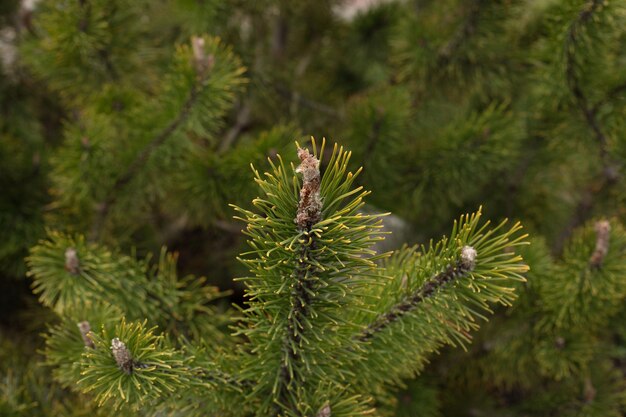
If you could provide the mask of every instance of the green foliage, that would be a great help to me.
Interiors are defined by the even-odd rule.
[[[324,155],[325,141],[319,150],[313,141],[313,156],[301,150],[302,167],[288,166],[279,155],[268,173],[253,172],[262,195],[253,201],[255,211],[236,208],[245,218],[250,249],[240,257],[253,275],[242,279],[246,286],[246,308],[242,309],[232,350],[226,350],[224,337],[215,336],[217,311],[203,304],[219,295],[193,278],[177,279],[175,257],[163,251],[156,266],[106,249],[100,245],[53,232],[33,250],[28,260],[40,300],[62,316],[61,323],[52,328],[46,342],[47,363],[55,367],[54,376],[62,385],[93,394],[98,404],[167,410],[187,402],[189,413],[223,409],[229,398],[236,398],[257,415],[272,413],[297,416],[318,413],[330,406],[333,415],[358,416],[372,408],[371,398],[380,395],[389,384],[400,384],[400,378],[418,372],[428,355],[444,344],[468,343],[470,331],[479,327],[473,320],[490,311],[489,303],[509,304],[514,299],[509,284],[527,269],[513,251],[526,237],[517,235],[519,224],[505,231],[503,223],[493,228],[479,224],[480,213],[462,217],[448,238],[427,248],[403,249],[381,264],[377,262],[387,256],[371,249],[382,238],[381,215],[363,214],[364,197],[369,193],[354,184],[358,174],[349,171],[350,153],[335,145],[318,184],[321,217],[305,226],[294,224],[311,180],[305,164],[309,161],[317,172],[318,157]],[[149,318],[166,332],[159,336],[142,321],[126,322],[121,315],[136,319]],[[203,408],[187,396],[189,392],[210,398]],[[210,344],[221,340],[222,349]],[[302,182],[297,172],[305,172]]]
[[[89,1],[45,2],[38,12],[40,16],[38,28],[43,41],[25,44],[25,56],[29,65],[37,74],[50,79],[50,85],[61,92],[68,100],[81,102],[86,98],[85,91],[97,92],[104,83],[111,83],[123,80],[127,74],[134,74],[136,69],[144,63],[139,60],[141,49],[147,49],[148,45],[142,45],[145,38],[140,35],[146,34],[145,25],[137,18],[148,2],[121,0],[107,1]],[[139,78],[133,80],[142,82]]]
[[[205,279],[191,276],[179,278],[176,269],[176,256],[163,250],[156,265],[151,265],[150,259],[139,261],[109,250],[99,245],[87,243],[82,236],[74,238],[55,232],[49,232],[49,238],[34,248],[28,260],[30,267],[29,273],[34,277],[33,291],[38,294],[42,303],[60,313],[79,320],[91,320],[90,315],[77,316],[76,308],[89,308],[93,303],[116,307],[130,319],[154,318],[160,326],[178,337],[200,336],[222,339],[219,327],[225,323],[211,302],[224,295],[214,287],[203,285]],[[77,263],[74,269],[70,259],[72,249]]]
[[[218,1],[41,0],[30,10],[28,2],[4,1],[0,7],[0,306],[0,414],[14,416],[252,416],[554,416],[621,416],[626,408],[624,378],[626,241],[624,208],[626,7],[624,0],[388,1],[352,13],[362,2]],[[313,156],[299,150],[301,166],[290,165],[291,143],[310,133],[340,136],[353,153],[312,143]],[[232,203],[245,224],[243,238],[227,204]],[[530,231],[530,242],[520,233],[518,219]],[[236,307],[230,310],[222,301],[228,294]],[[465,212],[450,233],[448,223]]]
[[[254,197],[254,191],[249,185],[249,164],[260,165],[266,162],[268,158],[278,153],[292,140],[293,132],[291,126],[277,126],[272,129],[261,133],[255,140],[243,141],[235,146],[231,152],[225,153],[217,153],[210,149],[200,149],[189,155],[190,161],[176,174],[175,187],[181,194],[194,197],[190,199],[174,201],[175,207],[171,208],[171,212],[185,211],[193,224],[209,225],[215,217],[224,218],[231,212],[223,202],[231,200],[242,206],[247,205]]]
[[[183,359],[179,358],[174,349],[165,347],[162,336],[154,335],[154,329],[145,328],[146,323],[127,323],[123,320],[111,333],[104,328],[101,333],[90,333],[88,337],[94,341],[94,349],[86,348],[82,355],[81,371],[82,377],[76,382],[83,391],[96,393],[95,400],[101,405],[108,401],[117,408],[123,403],[129,403],[136,408],[140,408],[153,399],[180,389],[189,383],[189,369],[185,367]],[[131,373],[122,372],[111,351],[111,336],[116,337],[124,343],[134,362]]]

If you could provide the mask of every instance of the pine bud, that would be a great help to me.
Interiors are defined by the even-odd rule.
[[[595,250],[590,258],[589,263],[592,268],[600,268],[605,258],[608,253],[609,245],[610,231],[611,229],[610,224],[607,220],[597,221],[595,225],[596,241]]]
[[[297,167],[296,172],[302,174],[303,178],[303,184],[300,193],[300,199],[295,222],[301,230],[306,230],[321,219],[321,215],[322,203],[320,195],[320,181],[319,160],[309,153],[307,149],[300,148],[298,151],[298,156],[302,163]]]
[[[460,262],[460,266],[466,271],[472,271],[475,267],[477,252],[473,247],[469,246],[464,246],[461,250]]]
[[[583,395],[584,400],[587,404],[591,402],[596,398],[597,392],[595,388],[592,383],[591,378],[587,377],[584,382]]]
[[[133,370],[134,362],[131,354],[125,344],[117,338],[113,338],[111,342],[111,350],[117,364],[121,370],[130,375]]]
[[[407,274],[404,274],[402,277],[400,285],[400,288],[404,290],[405,289],[407,288],[408,284],[408,278]]]
[[[208,72],[210,71],[214,64],[215,59],[213,54],[207,54],[205,50],[205,39],[201,37],[192,36],[191,40],[192,50],[194,60],[194,64],[198,75],[202,77]]]
[[[65,254],[65,269],[69,272],[74,275],[78,274],[80,270],[79,261],[76,249],[71,247],[66,249]]]
[[[566,342],[564,338],[560,336],[558,336],[555,341],[555,345],[557,349],[562,350],[564,347],[565,349]]]
[[[329,403],[326,403],[321,409],[316,416],[317,417],[331,417],[331,408]]]
[[[89,334],[91,331],[90,323],[87,321],[82,321],[76,324],[79,330],[85,346],[91,348],[91,349],[95,349],[95,345],[93,341],[89,336]]]

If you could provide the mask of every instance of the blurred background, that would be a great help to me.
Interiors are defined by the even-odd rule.
[[[548,331],[539,324],[550,313],[577,274],[566,248],[595,242],[593,221],[609,218],[614,229],[626,218],[626,190],[622,172],[626,155],[626,0],[314,0],[0,0],[0,376],[0,415],[48,415],[42,398],[63,398],[44,368],[28,369],[42,343],[39,335],[54,318],[32,294],[24,260],[33,244],[46,236],[46,229],[75,233],[141,257],[164,246],[179,253],[179,272],[207,276],[208,282],[232,293],[229,302],[241,303],[244,290],[231,280],[246,273],[236,259],[246,243],[229,203],[248,208],[257,192],[250,165],[263,172],[269,156],[295,162],[294,140],[308,145],[310,135],[351,149],[353,169],[364,168],[357,182],[372,191],[366,206],[371,212],[392,212],[385,222],[390,234],[380,251],[439,238],[450,230],[453,218],[482,206],[487,218],[521,220],[533,243],[525,255],[531,269],[515,308],[501,311],[477,335],[468,353],[460,349],[441,352],[418,380],[409,381],[390,408],[400,416],[625,416],[626,327],[625,322],[626,252],[620,247],[610,308],[597,321],[580,320],[581,326]],[[596,307],[593,300],[583,298],[580,305]]]

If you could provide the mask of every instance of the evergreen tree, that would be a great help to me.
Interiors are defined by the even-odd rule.
[[[0,284],[0,415],[24,416],[138,415],[429,416],[622,416],[626,410],[624,371],[626,252],[624,212],[626,4],[623,0],[420,0],[365,2],[324,1],[44,0],[35,3],[3,0],[0,10]],[[336,138],[354,153],[320,143],[303,141],[303,132]],[[461,217],[449,230],[450,219],[481,206],[497,227],[481,221],[482,210]],[[520,219],[530,233],[529,239],[504,222],[505,218]]]

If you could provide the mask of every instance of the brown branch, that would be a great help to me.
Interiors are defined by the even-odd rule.
[[[592,113],[596,114],[602,106],[611,100],[618,97],[622,93],[626,92],[626,82],[614,87],[608,91],[604,97],[595,104],[592,108]]]
[[[381,314],[357,336],[357,340],[361,342],[366,342],[370,340],[378,333],[385,329],[408,313],[414,310],[424,301],[435,294],[437,290],[443,287],[447,284],[468,274],[475,268],[476,256],[476,250],[470,246],[466,246],[462,248],[460,258],[453,264],[447,266],[445,270],[432,277],[427,281],[416,291],[392,307],[386,312]]]
[[[90,240],[94,241],[99,239],[102,229],[112,206],[116,203],[118,193],[129,184],[134,177],[147,162],[154,151],[159,147],[188,119],[199,95],[198,85],[194,83],[188,96],[176,118],[167,125],[137,156],[122,175],[118,177],[104,199],[96,206],[96,217],[90,235]]]
[[[583,26],[590,21],[593,15],[602,4],[602,0],[592,0],[586,4],[584,9],[579,13],[578,17],[570,26],[565,41],[564,47],[566,55],[566,78],[567,84],[579,110],[589,128],[592,132],[599,146],[599,152],[602,168],[600,175],[600,180],[594,179],[585,190],[569,221],[556,240],[554,251],[557,254],[561,252],[567,239],[571,236],[573,230],[585,222],[590,216],[593,211],[593,207],[598,196],[603,194],[619,180],[619,167],[612,162],[607,148],[608,144],[608,139],[597,117],[597,111],[600,104],[592,106],[584,92],[579,78],[576,71],[575,48]]]
[[[602,176],[593,180],[583,192],[582,196],[572,215],[567,223],[556,239],[553,250],[554,255],[559,255],[562,251],[566,242],[576,228],[580,226],[591,217],[595,201],[607,195],[610,190],[617,182],[613,180],[609,181],[606,177]]]
[[[444,46],[438,52],[435,68],[440,68],[446,65],[464,42],[474,34],[480,15],[483,0],[475,0],[470,9],[469,13],[462,24]]]
[[[247,102],[241,105],[237,114],[235,123],[226,133],[218,148],[218,153],[223,153],[227,150],[234,144],[241,133],[250,125],[251,115],[251,107]]]
[[[277,84],[272,84],[276,92],[284,97],[296,102],[302,106],[310,109],[324,114],[330,116],[337,118],[341,117],[340,112],[334,108],[325,104],[315,101],[304,96],[300,92],[292,91],[285,87]]]
[[[577,19],[571,24],[566,38],[564,47],[566,54],[566,78],[569,89],[575,100],[579,110],[583,116],[588,126],[593,133],[599,145],[600,151],[600,155],[605,175],[610,175],[610,162],[607,148],[608,140],[599,122],[595,111],[588,98],[583,91],[580,80],[576,72],[575,47],[580,35],[579,33],[582,28],[591,18],[593,14],[602,4],[602,0],[593,0],[588,3],[583,11],[581,11]]]
[[[457,54],[461,46],[475,33],[479,18],[481,13],[484,0],[474,0],[470,6],[467,16],[445,44],[436,52],[436,57],[430,67],[427,76],[436,79],[444,74],[442,70],[451,60],[454,55]],[[424,87],[420,87],[412,94],[411,105],[414,109],[419,106],[420,100],[425,92]],[[427,45],[427,41],[423,40],[424,45]]]

